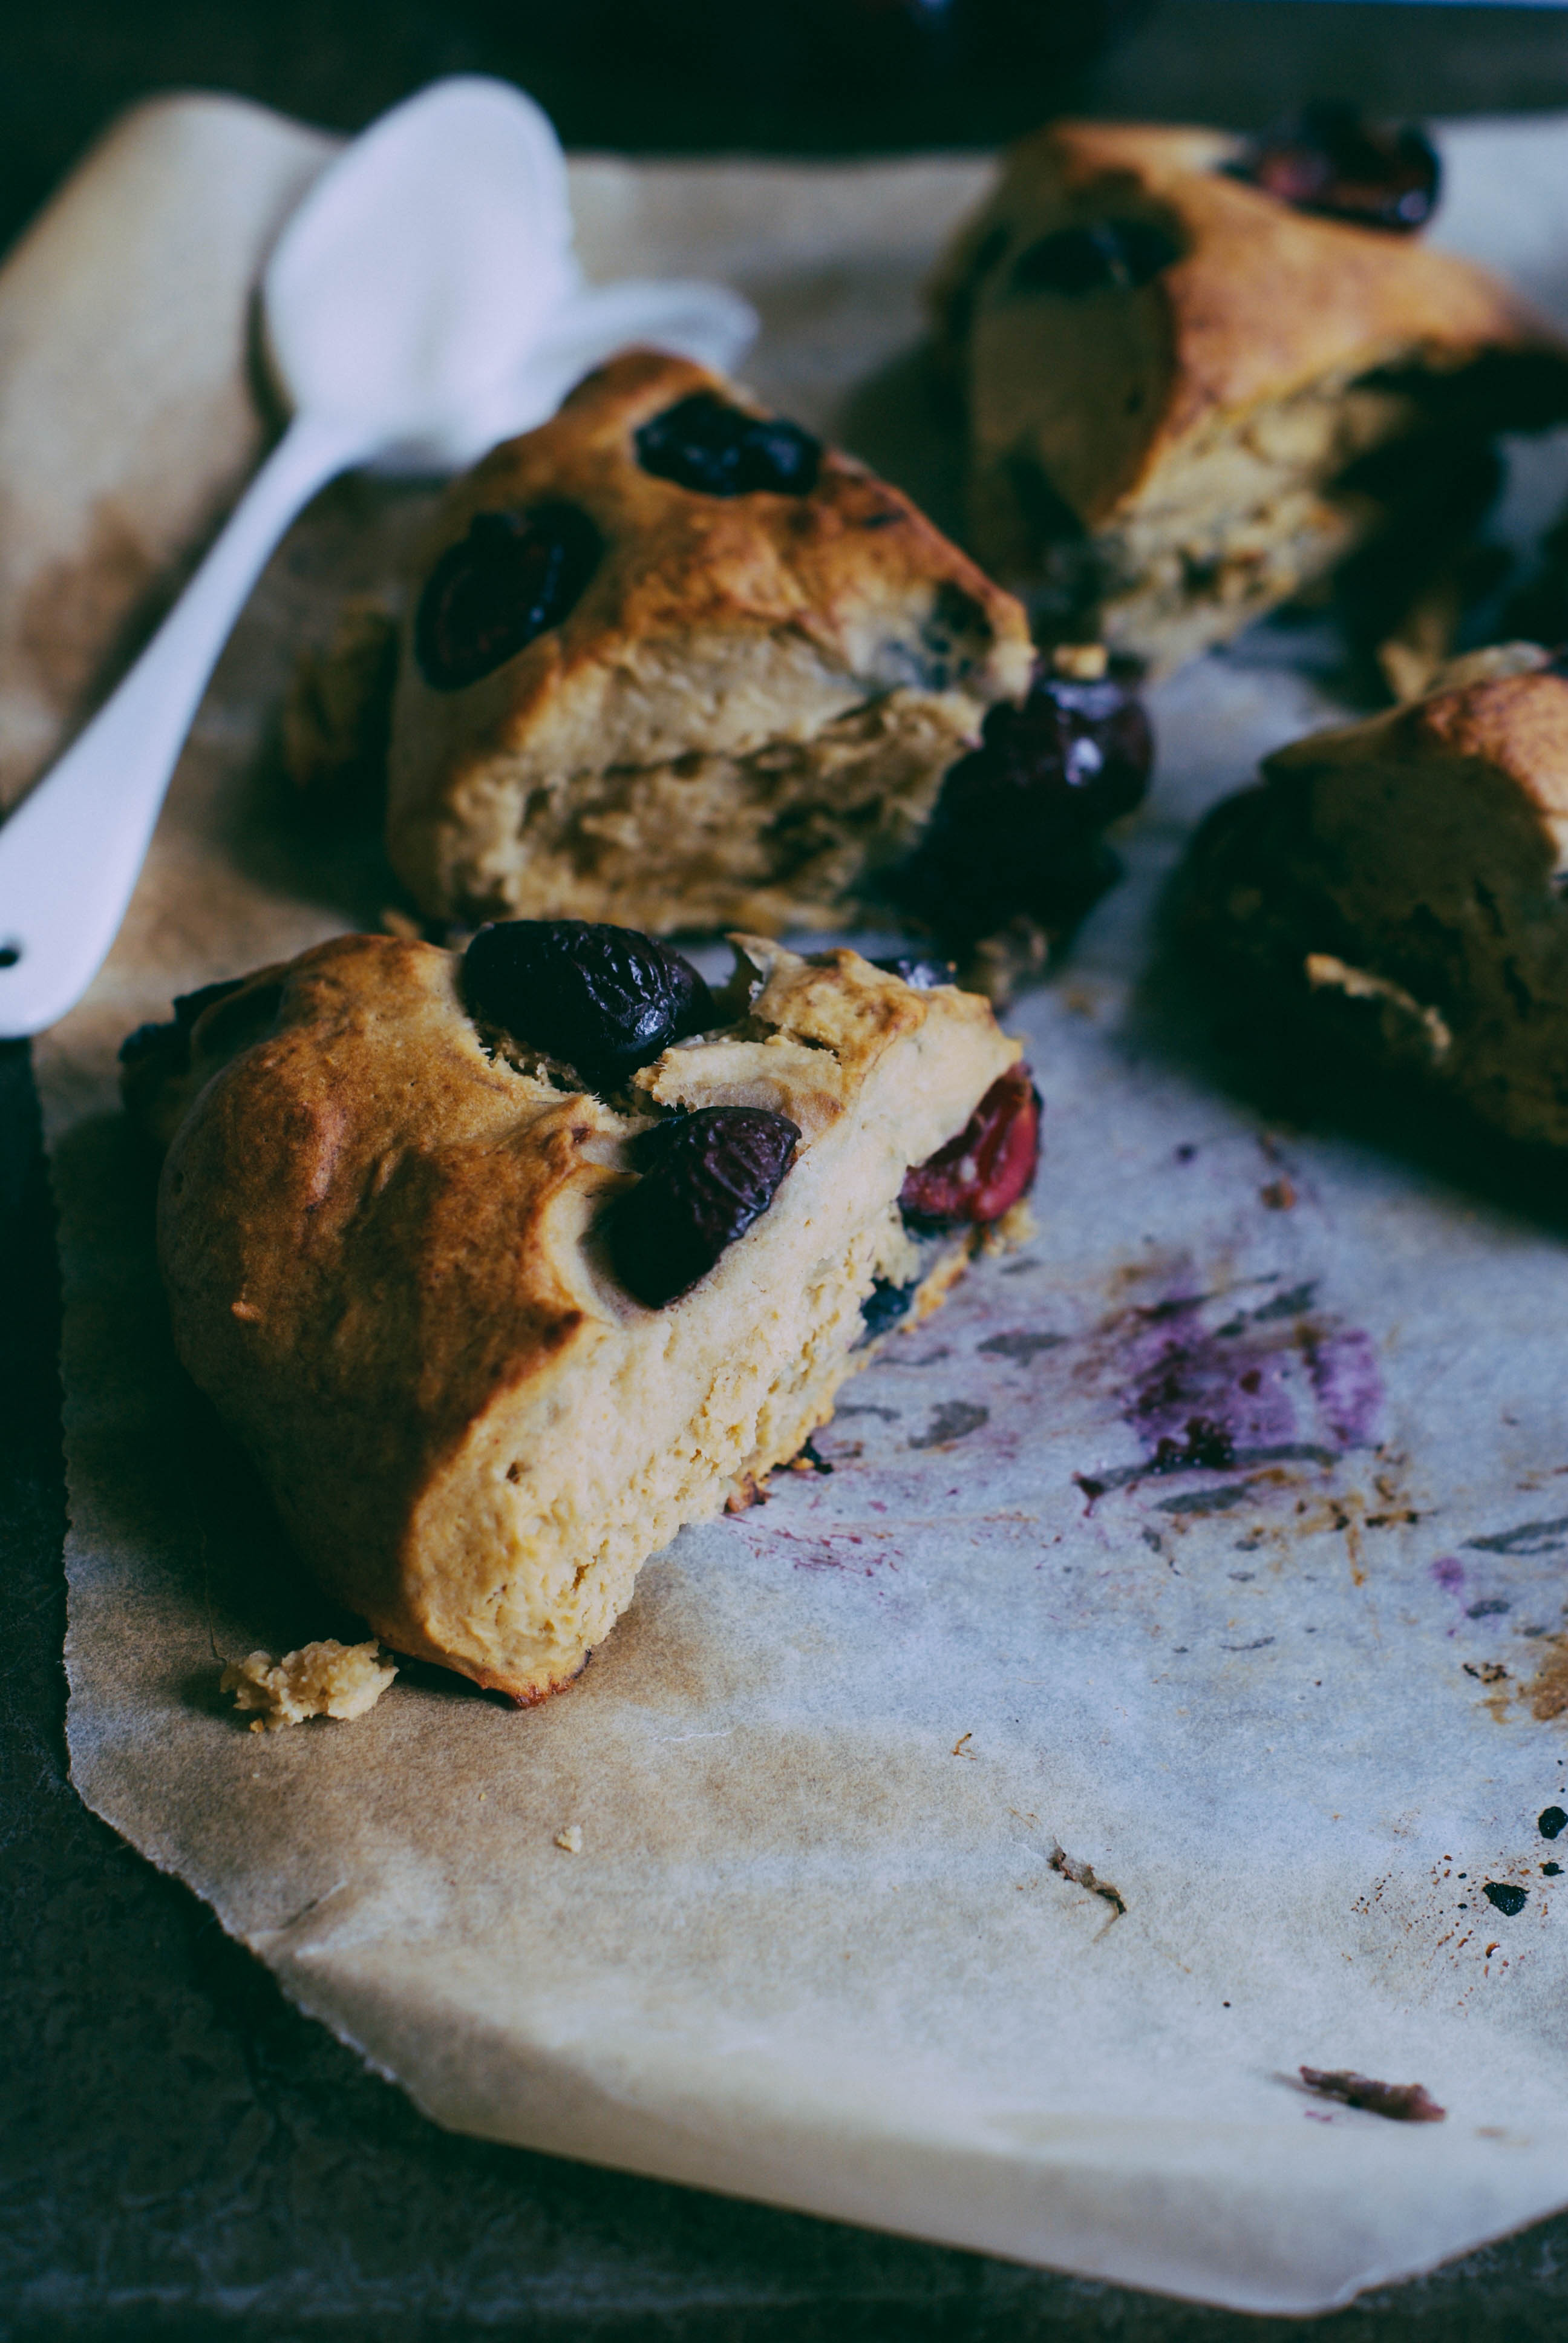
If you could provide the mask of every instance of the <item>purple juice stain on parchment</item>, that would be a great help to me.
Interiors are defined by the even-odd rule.
[[[1120,1366],[1123,1420],[1139,1434],[1145,1463],[1122,1474],[1101,1476],[1106,1484],[1148,1473],[1231,1469],[1291,1459],[1330,1463],[1349,1449],[1372,1444],[1382,1393],[1374,1348],[1368,1334],[1312,1308],[1313,1287],[1303,1284],[1250,1307],[1236,1307],[1235,1296],[1177,1295],[1130,1313],[1124,1321]]]

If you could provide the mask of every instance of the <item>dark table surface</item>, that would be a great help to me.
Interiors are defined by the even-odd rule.
[[[49,1201],[26,1046],[0,1043],[0,1557],[7,1631],[0,1641],[0,2336],[317,2338],[509,2336],[686,2343],[855,2343],[861,2338],[1231,2343],[1232,2337],[1408,2336],[1440,2343],[1568,2334],[1568,2217],[1318,2321],[1257,2321],[447,2136],[288,2003],[186,1888],[153,1870],[81,1806],[65,1776],[61,1544],[65,1510],[55,1352],[57,1301]],[[226,86],[347,129],[439,71],[511,72],[546,99],[570,143],[649,149],[814,151],[989,143],[1018,127],[1020,105],[1257,124],[1312,93],[1412,113],[1568,105],[1568,15],[1553,10],[1294,5],[1294,0],[1165,0],[1074,82],[1043,73],[1023,96],[996,74],[866,96],[855,136],[840,106],[639,76],[578,65],[527,0],[444,8],[407,0],[54,0],[26,11],[15,0],[0,15],[0,241],[24,224],[89,137],[126,101],[168,85]]]

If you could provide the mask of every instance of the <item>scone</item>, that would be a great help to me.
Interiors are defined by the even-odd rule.
[[[843,923],[845,903],[908,852],[930,815],[944,772],[977,739],[988,709],[1026,694],[1034,661],[1025,615],[896,489],[689,361],[632,351],[586,379],[548,423],[493,450],[446,498],[410,587],[392,719],[386,841],[394,866],[427,914],[468,920],[515,913],[628,922],[655,933],[744,925],[768,930]]]
[[[1221,975],[1228,995],[1271,1018],[1278,1047],[1412,1075],[1515,1139],[1568,1145],[1568,681],[1546,650],[1515,643],[1454,660],[1423,699],[1349,728],[1322,732],[1282,749],[1263,763],[1264,785],[1223,802],[1195,838],[1183,886],[1181,921],[1190,941]]]
[[[1568,347],[1513,293],[1474,265],[1391,230],[1421,214],[1367,226],[1368,206],[1323,216],[1302,177],[1227,134],[1203,129],[1061,121],[1011,153],[994,195],[959,236],[933,288],[940,345],[968,414],[971,547],[990,571],[1029,600],[1042,640],[1096,637],[1162,673],[1247,625],[1382,530],[1418,520],[1422,533],[1471,524],[1491,494],[1487,441],[1498,429],[1542,427],[1568,415]]]
[[[175,1022],[133,1035],[124,1055],[127,1101],[148,1130],[170,1139],[159,1192],[158,1251],[179,1356],[256,1459],[290,1534],[323,1584],[390,1644],[529,1703],[567,1684],[628,1603],[638,1565],[685,1525],[743,1501],[831,1414],[836,1392],[884,1330],[934,1305],[988,1231],[1016,1208],[1035,1170],[1040,1102],[989,1007],[919,962],[880,969],[843,950],[812,960],[739,937],[736,979],[719,1001],[671,948],[628,930],[560,920],[485,927],[462,957],[418,941],[352,935],[177,1005]]]

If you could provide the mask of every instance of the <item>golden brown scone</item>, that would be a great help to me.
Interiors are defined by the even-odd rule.
[[[739,924],[768,931],[841,922],[846,900],[918,839],[949,765],[976,739],[988,707],[1025,694],[1033,659],[1025,615],[895,490],[852,459],[781,426],[806,452],[797,490],[709,494],[646,468],[636,436],[683,401],[704,395],[738,420],[763,412],[732,386],[684,359],[632,351],[587,378],[547,425],[498,447],[449,492],[410,584],[393,717],[387,840],[392,863],[429,916],[568,915],[666,932]],[[468,681],[474,659],[443,660],[439,598],[470,629],[485,589],[452,572],[476,519],[539,514],[562,538],[558,619]]]
[[[1475,473],[1478,440],[1503,427],[1537,427],[1568,414],[1568,347],[1512,292],[1473,264],[1400,235],[1308,214],[1226,173],[1242,142],[1211,129],[1061,121],[1027,140],[1010,155],[995,194],[953,245],[933,289],[940,343],[969,413],[972,544],[988,568],[1030,600],[1043,636],[1093,634],[1165,672],[1289,597],[1396,513],[1429,511]],[[1116,250],[1102,270],[1084,231],[1109,232]]]
[[[1192,846],[1182,918],[1189,939],[1225,976],[1231,999],[1249,998],[1280,1019],[1286,1047],[1315,1046],[1416,1077],[1518,1140],[1568,1145],[1568,909],[1560,891],[1568,869],[1568,681],[1537,646],[1512,643],[1452,662],[1424,698],[1352,727],[1314,734],[1264,760],[1264,785],[1227,800],[1210,816]]]
[[[1036,1107],[988,1004],[917,970],[910,983],[840,950],[814,961],[739,937],[738,975],[711,1033],[678,1041],[597,1096],[531,1039],[473,1021],[473,961],[417,941],[351,935],[187,1002],[175,1025],[145,1030],[127,1045],[127,1101],[155,1134],[174,1127],[159,1190],[158,1251],[180,1358],[256,1458],[290,1534],[323,1584],[389,1644],[531,1702],[569,1682],[629,1600],[638,1566],[686,1523],[714,1516],[801,1448],[880,1328],[934,1303],[984,1232],[973,1221],[907,1229],[899,1204],[910,1163],[925,1165],[924,1205],[943,1204],[941,1150],[995,1087],[1020,1101],[1019,1190],[1033,1169]],[[627,1248],[634,1207],[659,1173],[649,1144],[699,1129],[684,1112],[746,1109],[799,1134],[770,1202],[679,1297],[648,1307],[628,1289],[661,1267]]]

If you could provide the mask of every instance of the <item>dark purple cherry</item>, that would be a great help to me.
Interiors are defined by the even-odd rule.
[[[872,963],[879,970],[898,977],[912,989],[923,990],[952,984],[957,980],[952,963],[933,955],[900,955],[875,960]]]
[[[808,496],[817,485],[821,455],[820,443],[799,427],[784,419],[754,417],[710,392],[696,392],[663,411],[639,428],[634,437],[638,462],[646,471],[691,491],[720,498],[758,492]]]
[[[1317,102],[1261,134],[1230,171],[1295,207],[1382,229],[1409,234],[1425,225],[1437,206],[1442,166],[1432,144],[1417,126],[1373,123],[1346,102]]]
[[[659,1054],[672,1041],[711,1025],[717,1013],[706,981],[684,956],[658,939],[618,926],[563,920],[504,921],[487,924],[475,934],[463,958],[463,988],[468,1011],[477,1021],[498,1027],[520,1044],[568,1063],[585,1078],[611,1086]]]
[[[617,1275],[636,1299],[651,1308],[661,1308],[693,1287],[770,1205],[790,1165],[801,1131],[783,1115],[761,1109],[722,1106],[704,1109],[657,1127],[644,1135],[635,1151],[644,1176],[615,1206],[606,1225],[610,1258]]]
[[[539,636],[560,624],[584,592],[602,556],[604,540],[588,515],[575,505],[557,500],[520,512],[485,512],[474,516],[467,536],[440,555],[422,592],[415,624],[415,652],[420,669],[432,689],[459,690],[495,670]]]
[[[960,938],[990,933],[1021,913],[1052,929],[1071,924],[1113,880],[1120,866],[1099,835],[1106,825],[1142,802],[1154,753],[1150,721],[1130,686],[1111,675],[1086,680],[1058,674],[1043,661],[1022,707],[999,703],[984,719],[981,746],[950,768],[926,837],[893,884],[896,896],[942,935]]]
[[[1110,289],[1129,290],[1142,287],[1181,256],[1181,245],[1171,232],[1158,222],[1131,217],[1109,218],[1058,230],[1029,245],[1014,261],[1009,278],[1009,291],[1018,295],[1048,294],[1078,297]]]

